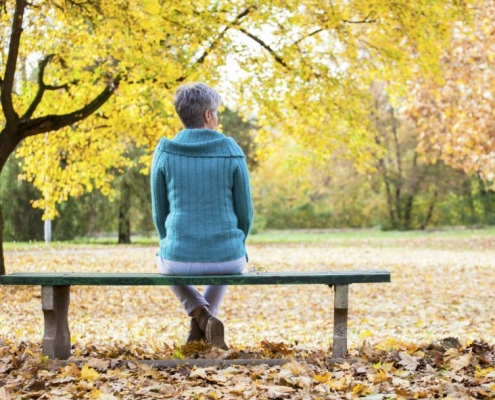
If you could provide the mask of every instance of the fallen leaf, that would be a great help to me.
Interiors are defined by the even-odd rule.
[[[469,352],[463,355],[460,355],[456,357],[451,357],[449,360],[449,365],[450,369],[454,371],[458,371],[464,368],[469,366],[471,362],[473,356],[471,350]]]
[[[266,394],[269,398],[286,397],[295,392],[295,389],[291,388],[292,387],[273,385],[268,386],[266,385],[261,385],[257,386],[261,389],[263,389],[267,390]]]
[[[84,379],[89,381],[93,381],[99,378],[99,373],[94,369],[89,367],[88,364],[85,364],[82,369],[81,372],[81,379]]]
[[[193,370],[192,370],[189,376],[189,377],[194,379],[195,378],[207,379],[207,374],[205,369],[201,368],[197,368]]]
[[[313,376],[313,380],[314,380],[320,383],[326,383],[329,379],[331,377],[331,373],[329,372],[327,372],[323,375],[319,375],[317,374]]]
[[[99,399],[101,394],[102,394],[102,391],[97,389],[94,389],[90,392],[89,397],[91,399]]]
[[[87,365],[92,368],[96,369],[98,371],[103,372],[107,370],[109,368],[110,362],[109,360],[100,359],[96,358],[92,358],[88,360]]]
[[[398,361],[400,365],[404,366],[405,369],[410,371],[414,371],[417,369],[419,362],[420,358],[412,356],[405,352],[400,352],[399,354],[401,361]]]
[[[0,400],[11,400],[11,398],[5,387],[1,387],[0,390]]]

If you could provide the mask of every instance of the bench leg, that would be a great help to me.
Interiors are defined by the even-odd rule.
[[[348,284],[342,285],[335,285],[334,290],[335,290],[334,305],[334,325],[333,348],[333,358],[344,358],[347,354],[347,329],[348,307]]]
[[[68,311],[70,299],[70,286],[42,286],[42,307],[45,325],[42,345],[43,355],[47,356],[51,359],[68,359],[71,354],[70,333],[68,325]]]

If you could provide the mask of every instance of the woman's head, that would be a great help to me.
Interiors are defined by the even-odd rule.
[[[218,93],[206,85],[200,82],[196,83],[180,86],[175,93],[174,98],[174,103],[175,109],[180,119],[186,128],[201,128],[216,129],[218,122],[217,113],[221,103],[221,99]]]

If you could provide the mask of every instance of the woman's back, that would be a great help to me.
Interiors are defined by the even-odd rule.
[[[153,213],[160,232],[160,253],[163,258],[179,261],[227,261],[237,259],[246,254],[244,243],[252,218],[252,206],[250,202],[249,181],[244,155],[238,145],[231,139],[218,132],[206,129],[184,129],[172,140],[162,139],[157,147],[151,173],[153,192]],[[167,193],[159,193],[161,188],[166,188]]]

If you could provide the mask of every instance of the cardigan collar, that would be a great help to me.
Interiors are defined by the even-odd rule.
[[[201,143],[207,141],[218,139],[225,138],[225,135],[217,131],[208,129],[184,129],[177,134],[173,140],[178,143]]]
[[[171,140],[165,138],[161,138],[157,148],[164,152],[187,156],[202,157],[230,157],[237,156],[244,157],[242,151],[232,138],[228,138],[223,134],[214,130],[204,129],[184,129],[177,134],[175,138]]]

